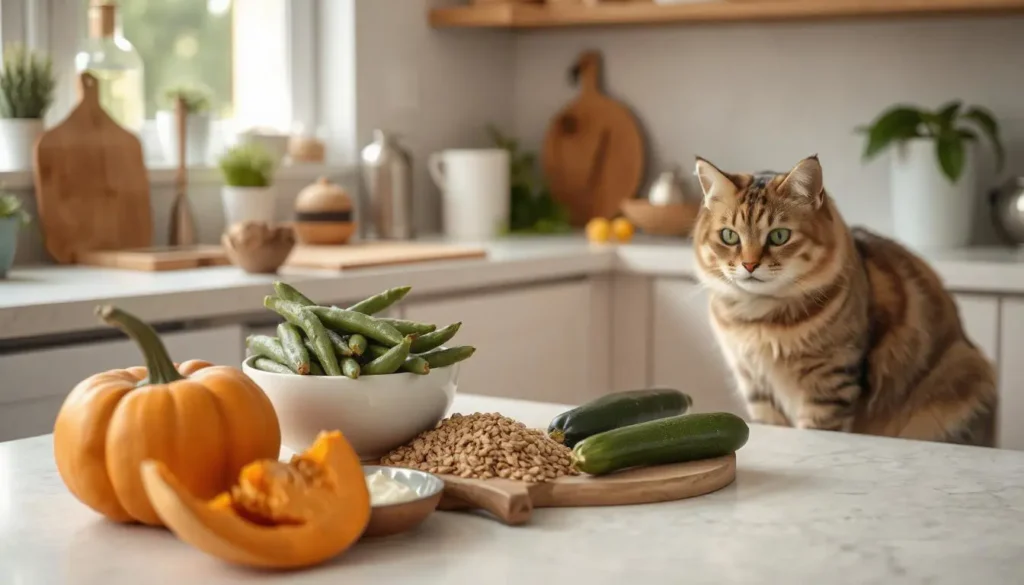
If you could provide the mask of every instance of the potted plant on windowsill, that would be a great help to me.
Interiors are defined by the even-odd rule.
[[[982,134],[994,152],[997,170],[1002,170],[1005,155],[996,120],[988,110],[979,106],[964,108],[960,101],[952,101],[933,111],[910,105],[896,105],[883,112],[868,127],[859,129],[868,135],[863,158],[868,161],[893,146],[890,173],[890,195],[896,236],[910,246],[919,249],[937,249],[963,247],[969,243],[978,191],[976,181],[976,147]]]
[[[28,224],[30,220],[28,212],[23,209],[21,201],[18,197],[10,193],[0,192],[0,279],[6,278],[7,273],[13,264],[16,251],[19,232],[21,227]]]
[[[218,162],[225,184],[222,189],[222,197],[226,226],[245,221],[262,221],[271,223],[275,220],[276,200],[272,183],[275,166],[274,159],[267,149],[258,143],[240,143],[228,149],[221,157]]]
[[[53,100],[55,81],[50,57],[33,52],[21,44],[13,43],[5,47],[0,75],[0,171],[25,170],[32,168],[32,153],[37,140],[44,130],[43,119]]]
[[[211,126],[210,104],[211,94],[205,87],[194,84],[184,84],[168,88],[164,92],[164,100],[166,108],[156,112],[156,121],[157,133],[164,158],[171,165],[178,166],[178,132],[175,109],[175,103],[179,97],[183,100],[186,112],[186,164],[190,166],[200,165],[206,162],[208,157]]]

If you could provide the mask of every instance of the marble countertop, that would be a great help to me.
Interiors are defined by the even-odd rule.
[[[436,512],[414,533],[359,543],[345,555],[321,567],[288,574],[260,574],[232,567],[187,546],[165,530],[111,524],[97,516],[69,494],[55,471],[50,436],[0,443],[0,583],[21,585],[220,584],[283,583],[296,584],[372,583],[468,585],[517,583],[656,584],[720,585],[737,584],[826,583],[830,585],[909,584],[1017,584],[1024,568],[1024,453],[752,425],[750,442],[738,452],[737,482],[715,493],[683,501],[640,506],[536,510],[530,525],[509,528],[479,514]],[[499,411],[535,427],[542,427],[565,406],[461,395],[456,399],[453,412]]]
[[[98,327],[92,312],[97,303],[113,301],[153,322],[211,318],[247,312],[258,312],[269,285],[276,277],[301,285],[309,296],[338,301],[361,298],[399,283],[413,285],[418,296],[616,272],[673,277],[693,277],[692,247],[685,240],[640,238],[627,245],[590,245],[579,235],[543,237],[519,237],[483,243],[488,252],[487,259],[434,262],[340,272],[315,270],[285,269],[280,276],[249,275],[232,266],[154,273],[82,267],[16,267],[0,285],[0,340],[84,331]],[[949,288],[959,292],[1024,294],[1024,252],[1006,248],[976,248],[927,256]]]

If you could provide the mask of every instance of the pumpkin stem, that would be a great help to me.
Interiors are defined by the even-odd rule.
[[[96,314],[106,323],[121,330],[136,342],[143,354],[148,374],[147,379],[143,380],[139,385],[165,384],[184,379],[183,375],[176,369],[165,347],[155,330],[149,325],[128,312],[110,305],[103,305],[96,308]]]

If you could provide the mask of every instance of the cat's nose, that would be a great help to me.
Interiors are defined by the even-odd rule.
[[[748,273],[753,273],[760,264],[759,262],[742,262],[743,267],[746,269]]]

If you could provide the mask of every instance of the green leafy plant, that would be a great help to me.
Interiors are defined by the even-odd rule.
[[[52,104],[56,82],[52,66],[52,60],[49,56],[33,52],[20,43],[10,43],[4,48],[2,70],[0,74],[0,117],[12,119],[41,119]]]
[[[536,171],[536,157],[534,153],[521,151],[517,140],[506,136],[493,125],[488,125],[487,132],[494,145],[509,151],[510,155],[510,219],[507,233],[562,233],[570,230],[569,215],[565,207],[551,197],[550,191],[542,183]]]
[[[31,220],[30,214],[23,208],[21,200],[13,194],[4,192],[0,192],[0,219],[16,218],[23,225],[29,224]]]
[[[943,173],[952,183],[956,183],[962,175],[966,158],[966,144],[978,141],[978,130],[985,135],[996,155],[997,169],[1001,171],[1005,161],[1005,151],[1000,137],[998,124],[991,112],[981,106],[973,106],[965,110],[961,101],[954,100],[933,111],[906,104],[893,106],[880,114],[869,126],[857,128],[868,135],[863,159],[870,160],[895,143],[924,138],[935,141],[936,155]]]
[[[168,88],[164,90],[163,95],[165,106],[169,109],[173,111],[176,101],[179,97],[184,100],[186,112],[190,114],[204,113],[210,110],[212,93],[206,87],[196,84],[179,84]]]
[[[268,150],[257,142],[243,142],[231,147],[220,157],[218,164],[227,185],[239,187],[265,187],[271,184],[275,167],[274,159]]]

